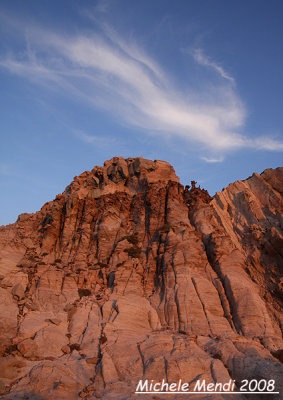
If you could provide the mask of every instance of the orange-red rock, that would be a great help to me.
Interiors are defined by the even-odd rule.
[[[282,202],[283,168],[269,169],[246,180],[233,183],[212,198],[192,181],[192,188],[183,188],[169,163],[140,158],[126,159],[116,157],[103,165],[80,175],[53,201],[47,203],[36,214],[21,214],[16,223],[0,228],[0,337],[3,372],[0,376],[0,387],[3,399],[21,399],[28,395],[30,399],[135,399],[134,392],[139,379],[192,381],[199,376],[211,382],[231,379],[275,379],[277,391],[282,383],[282,369],[279,358],[282,341],[282,289],[283,217]],[[210,399],[225,398],[212,394]]]

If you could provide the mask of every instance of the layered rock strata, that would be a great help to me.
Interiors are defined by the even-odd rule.
[[[192,187],[183,188],[171,165],[162,161],[152,161],[141,158],[125,159],[117,157],[80,175],[53,201],[47,203],[36,214],[21,214],[16,223],[0,228],[0,391],[2,399],[114,399],[157,398],[156,395],[134,395],[139,379],[193,382],[197,379],[204,379],[208,382],[226,382],[232,379],[238,384],[243,379],[275,379],[277,391],[283,393],[282,382],[282,301],[283,215],[282,204],[283,168],[269,169],[246,180],[233,183],[212,198],[192,181]],[[225,399],[227,395],[195,395],[194,399]],[[244,399],[243,394],[233,398]]]

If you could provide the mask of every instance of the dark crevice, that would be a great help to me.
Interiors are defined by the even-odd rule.
[[[210,323],[205,307],[205,306],[202,300],[198,291],[196,283],[194,278],[192,277],[191,279],[197,295],[202,306],[203,311],[207,321],[211,334],[213,335],[213,334]]]

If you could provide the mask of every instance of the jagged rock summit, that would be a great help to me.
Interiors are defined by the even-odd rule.
[[[170,164],[163,161],[116,157],[104,164],[80,175],[53,201],[47,203],[36,214],[21,214],[16,223],[0,228],[0,399],[7,399],[114,399],[157,398],[156,395],[135,395],[135,389],[140,379],[192,382],[203,378],[208,382],[228,382],[231,378],[238,384],[242,379],[275,380],[277,391],[282,391],[282,296],[283,218],[282,202],[283,168],[271,169],[231,184],[213,197],[195,185],[183,187]],[[225,399],[227,395],[195,395],[194,399]],[[234,395],[238,399],[245,399],[244,395]],[[281,396],[272,395],[273,400]]]
[[[121,157],[117,157],[105,162],[103,167],[95,166],[91,172],[87,171],[75,178],[71,185],[67,187],[65,193],[76,193],[80,198],[87,197],[97,198],[103,195],[118,192],[125,192],[132,195],[140,192],[144,192],[149,185],[158,182],[162,185],[166,184],[171,181],[174,182],[179,182],[179,178],[177,177],[173,168],[168,162],[157,160],[153,161],[142,158],[143,157],[125,159]]]

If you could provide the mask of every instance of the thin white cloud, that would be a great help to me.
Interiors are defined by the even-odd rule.
[[[250,143],[250,147],[253,147],[254,142],[256,143],[256,147],[260,150],[265,150],[278,151],[282,151],[283,149],[283,142],[276,139],[274,139],[271,137],[259,137]]]
[[[207,56],[204,53],[202,49],[198,48],[199,49],[194,49],[190,51],[194,59],[198,64],[211,68],[216,72],[223,78],[233,83],[234,83],[234,78],[224,70],[225,69]]]
[[[205,156],[201,157],[201,159],[208,163],[219,163],[224,161],[224,158],[222,157],[216,158],[212,158],[204,157]]]
[[[112,145],[116,145],[117,147],[118,143],[115,137],[109,137],[103,136],[103,137],[95,135],[91,135],[79,130],[74,130],[73,132],[76,137],[85,143],[94,145],[96,147],[102,147]]]
[[[123,144],[120,139],[115,136],[102,136],[94,135],[84,132],[80,130],[73,130],[71,129],[74,135],[75,136],[80,140],[88,145],[101,149],[105,149],[105,147],[108,151],[109,149],[116,150],[120,149],[120,151],[123,147]]]
[[[89,135],[84,132],[80,131],[74,131],[74,135],[84,142],[88,144],[92,144],[95,143],[96,139],[96,136]]]
[[[83,101],[91,107],[102,107],[128,124],[162,135],[181,138],[188,141],[197,143],[221,155],[228,150],[246,147],[269,150],[282,150],[283,143],[270,138],[249,138],[241,134],[245,121],[246,110],[231,84],[232,78],[223,69],[199,52],[196,60],[213,68],[228,82],[208,89],[203,93],[194,94],[184,83],[184,90],[177,89],[170,78],[156,61],[137,45],[124,40],[108,27],[102,34],[65,36],[42,30],[34,30],[30,29],[27,51],[20,56],[9,56],[0,58],[0,66],[13,73],[26,78],[34,82],[62,92],[78,101]],[[93,139],[81,136],[82,140],[92,142]]]

